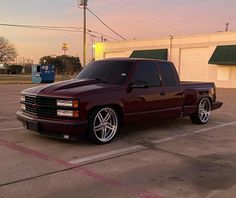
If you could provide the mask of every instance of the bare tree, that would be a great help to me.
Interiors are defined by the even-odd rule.
[[[5,63],[12,61],[14,61],[14,58],[16,58],[17,54],[16,50],[13,44],[11,44],[8,40],[3,37],[0,37],[0,62]]]

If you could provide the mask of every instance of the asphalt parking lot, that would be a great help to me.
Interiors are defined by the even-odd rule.
[[[72,197],[110,197],[145,197],[168,198],[236,198],[236,89],[217,89],[218,99],[224,102],[224,106],[219,110],[213,112],[210,122],[203,126],[192,124],[188,118],[151,123],[144,123],[130,124],[123,127],[118,137],[111,144],[99,146],[91,144],[82,138],[77,142],[71,142],[52,139],[36,135],[24,129],[16,119],[15,113],[19,108],[19,93],[23,89],[34,85],[0,85],[0,197]]]

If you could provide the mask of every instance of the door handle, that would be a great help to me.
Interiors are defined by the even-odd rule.
[[[140,95],[138,98],[138,100],[143,101],[145,101],[145,99],[144,95]]]
[[[184,93],[184,91],[181,91],[177,93],[176,96],[182,96]]]
[[[165,92],[160,92],[160,95],[163,96],[165,95]]]

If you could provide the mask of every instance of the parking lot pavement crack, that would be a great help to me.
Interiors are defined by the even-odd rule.
[[[54,171],[38,175],[34,176],[21,179],[5,183],[0,184],[0,188],[6,186],[15,184],[31,180],[39,178],[48,176],[59,173],[71,170],[73,168],[69,168],[67,169],[63,169],[56,171]]]
[[[156,146],[154,146],[155,150],[156,150],[166,153],[177,156],[184,158],[191,159],[196,159],[194,157],[180,153],[175,152],[163,149]]]
[[[155,150],[163,152],[174,155],[186,158],[194,159],[195,158],[188,155],[186,155],[179,153],[167,150],[159,148],[157,145],[159,144],[155,143],[151,142],[153,141],[143,141],[138,143],[143,146],[143,147],[147,149],[144,150]],[[162,138],[161,140],[160,138],[160,142],[162,142]],[[165,137],[163,140],[166,140]]]

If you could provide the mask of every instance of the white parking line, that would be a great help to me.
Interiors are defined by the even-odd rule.
[[[139,151],[141,151],[146,149],[148,148],[140,145],[135,145],[133,146],[128,147],[121,149],[119,149],[103,153],[87,157],[70,161],[69,163],[74,164],[78,164],[82,165],[98,161],[110,158],[117,157],[121,156],[122,155],[133,153]]]
[[[0,129],[0,132],[2,132],[14,130],[20,130],[25,128],[21,127],[16,127],[14,128],[10,128]]]
[[[134,153],[140,151],[142,151],[147,149],[149,148],[144,146],[138,145],[133,145],[135,146],[131,146],[124,148],[106,152],[91,156],[78,159],[69,161],[71,164],[83,165],[99,161],[109,159],[116,157],[122,156],[128,154]],[[226,123],[215,126],[197,130],[189,133],[185,133],[176,135],[169,137],[157,140],[151,141],[152,144],[158,144],[166,142],[175,140],[175,139],[183,137],[190,136],[194,134],[197,134],[212,130],[217,129],[228,126],[235,125],[236,123],[236,121],[233,122],[227,123]],[[14,128],[10,128],[0,129],[0,132],[10,131],[14,130],[18,130],[25,129],[22,127],[16,127]]]
[[[4,102],[0,103],[0,105],[13,104],[19,104],[20,106],[20,103],[18,102]]]
[[[219,190],[215,190],[211,192],[206,198],[212,198],[213,197],[220,192]]]
[[[158,140],[151,141],[152,144],[158,144],[174,140],[178,138],[183,137],[190,136],[194,134],[197,134],[208,131],[215,129],[216,129],[228,126],[235,125],[236,123],[236,121],[228,123],[226,123],[215,126],[202,129],[194,131],[190,133],[186,133],[180,134],[165,138]]]
[[[18,96],[18,94],[12,94],[8,93],[10,94],[6,93],[4,94],[0,94],[0,96],[10,96],[8,95],[13,96]]]
[[[213,121],[209,122],[215,124],[225,124],[225,122]]]
[[[220,128],[228,126],[235,125],[236,123],[236,121],[232,121],[234,122],[224,123],[222,124],[217,126],[209,127],[207,128],[194,131],[193,133],[196,134],[207,131]]]
[[[128,148],[119,149],[94,155],[87,157],[82,158],[70,161],[68,163],[80,165],[84,165],[95,162],[121,156],[126,154],[130,154],[135,152],[142,151],[147,149],[149,148],[144,146],[138,145],[133,145],[135,146],[126,147]],[[216,129],[228,126],[235,125],[236,123],[236,121],[228,123],[224,123],[216,126],[206,128],[194,131],[193,132],[180,134],[165,138],[157,140],[151,141],[152,144],[158,144],[166,142],[175,140],[175,139],[201,133],[215,129]]]

